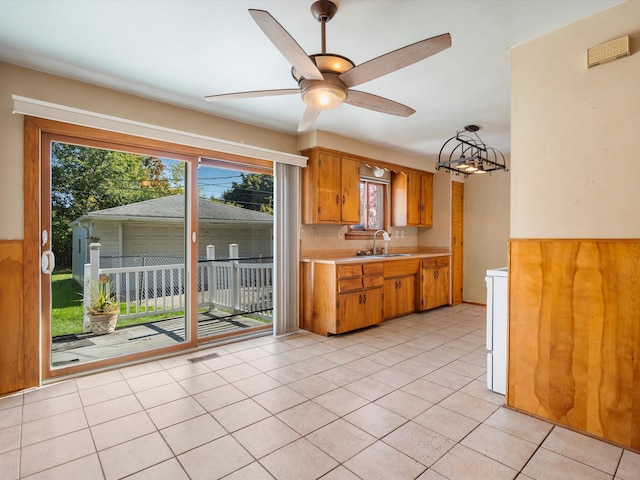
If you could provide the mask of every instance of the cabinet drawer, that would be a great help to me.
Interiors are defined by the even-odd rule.
[[[384,264],[381,262],[374,262],[372,263],[364,263],[362,266],[364,276],[365,275],[382,275],[384,271]]]
[[[423,258],[423,265],[422,263],[423,268],[435,268],[439,267],[448,266],[450,262],[449,256],[440,256],[436,257]]]
[[[338,292],[341,293],[357,290],[363,289],[363,277],[357,277],[355,278],[351,278],[343,279],[338,281]]]
[[[363,264],[342,264],[337,266],[337,274],[338,278],[342,278],[360,276],[363,274]]]
[[[364,288],[369,288],[383,286],[384,284],[384,278],[381,274],[377,276],[369,276],[363,277],[363,284]]]
[[[420,266],[420,259],[412,259],[408,260],[391,260],[384,263],[384,277],[387,278],[417,274]]]

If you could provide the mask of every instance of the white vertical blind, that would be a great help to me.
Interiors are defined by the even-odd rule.
[[[281,163],[274,163],[274,192],[275,214],[274,237],[274,274],[276,281],[274,296],[274,335],[282,335],[298,331],[299,267],[299,227],[301,219],[300,172],[300,167]]]

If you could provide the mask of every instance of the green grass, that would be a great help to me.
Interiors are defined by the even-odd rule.
[[[60,273],[52,275],[52,301],[51,324],[51,336],[57,336],[71,334],[82,333],[83,309],[81,299],[81,289],[73,279],[71,273],[65,271]]]

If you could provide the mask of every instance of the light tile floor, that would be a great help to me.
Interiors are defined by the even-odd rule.
[[[127,479],[138,480],[287,479],[364,480],[552,479],[640,479],[640,455],[503,408],[504,397],[486,389],[485,308],[465,304],[401,318],[362,331],[327,338],[305,332],[280,338],[263,337],[78,378],[0,399],[0,479]],[[216,352],[220,356],[193,363],[188,360]]]

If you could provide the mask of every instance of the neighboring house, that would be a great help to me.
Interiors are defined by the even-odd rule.
[[[180,263],[184,256],[184,244],[185,199],[183,195],[175,195],[92,212],[73,221],[70,225],[73,229],[72,269],[74,279],[82,283],[84,276],[84,264],[89,262],[89,243],[96,242],[101,243],[101,257],[148,257],[150,262],[163,263]],[[229,244],[238,244],[239,257],[272,257],[273,215],[199,198],[198,206],[199,225],[198,240],[198,255],[200,259],[206,258],[206,246],[211,245],[215,246],[216,258],[227,258],[229,254]],[[103,266],[121,266],[113,264],[106,265],[103,259]],[[167,257],[166,262],[158,257]]]

